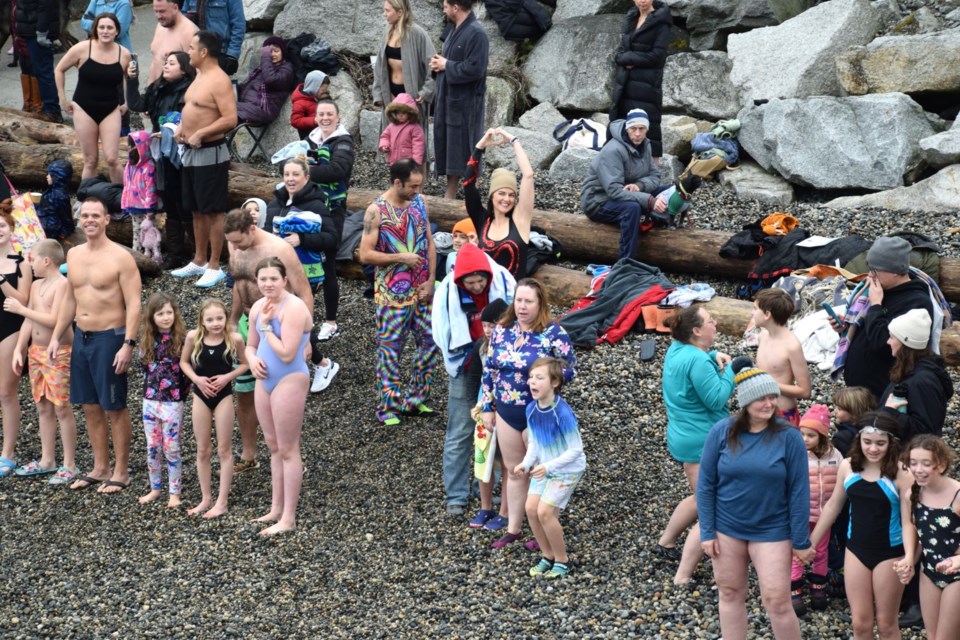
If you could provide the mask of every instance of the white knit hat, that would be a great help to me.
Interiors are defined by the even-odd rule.
[[[900,341],[904,346],[917,350],[922,350],[927,348],[931,334],[932,322],[929,312],[924,309],[913,309],[897,317],[890,321],[888,325],[888,333]]]

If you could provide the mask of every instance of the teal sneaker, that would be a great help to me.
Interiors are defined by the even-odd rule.
[[[563,563],[555,562],[550,570],[544,574],[544,578],[549,579],[554,579],[566,576],[570,571],[570,567]]]
[[[529,573],[530,577],[537,577],[546,573],[552,568],[554,562],[542,556],[540,560],[534,567],[530,568]]]

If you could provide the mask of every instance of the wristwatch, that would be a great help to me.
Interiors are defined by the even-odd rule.
[[[123,339],[123,344],[131,346],[131,347],[136,346],[136,339]]]
[[[2,274],[0,274],[0,285],[7,282],[7,278]]]

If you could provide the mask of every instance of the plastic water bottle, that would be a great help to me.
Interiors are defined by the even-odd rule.
[[[908,391],[906,386],[902,384],[897,384],[892,388],[891,399],[895,402],[903,402],[904,404],[898,407],[897,411],[901,413],[907,413],[907,395]]]

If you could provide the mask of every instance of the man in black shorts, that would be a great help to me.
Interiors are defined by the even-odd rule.
[[[70,402],[82,404],[94,460],[94,468],[71,485],[71,489],[83,489],[102,482],[101,493],[114,493],[126,488],[129,482],[128,466],[131,437],[131,421],[127,406],[127,374],[131,361],[140,319],[141,280],[137,266],[130,252],[107,238],[106,230],[109,220],[106,205],[97,198],[89,198],[80,205],[79,224],[88,242],[72,248],[67,254],[68,284],[48,348],[48,354],[56,354],[60,346],[59,339],[71,322],[76,321],[70,375]],[[115,464],[111,474],[107,427],[109,422],[113,439]]]
[[[218,65],[221,43],[219,36],[209,31],[199,31],[192,39],[189,51],[191,65],[196,68],[198,75],[186,92],[180,125],[175,134],[175,139],[183,145],[182,164],[183,208],[192,212],[196,246],[194,259],[187,265],[172,272],[175,277],[201,276],[196,283],[197,287],[209,288],[224,279],[225,275],[219,265],[224,239],[223,227],[228,195],[228,172],[230,156],[225,135],[237,125],[236,100],[230,80]]]

